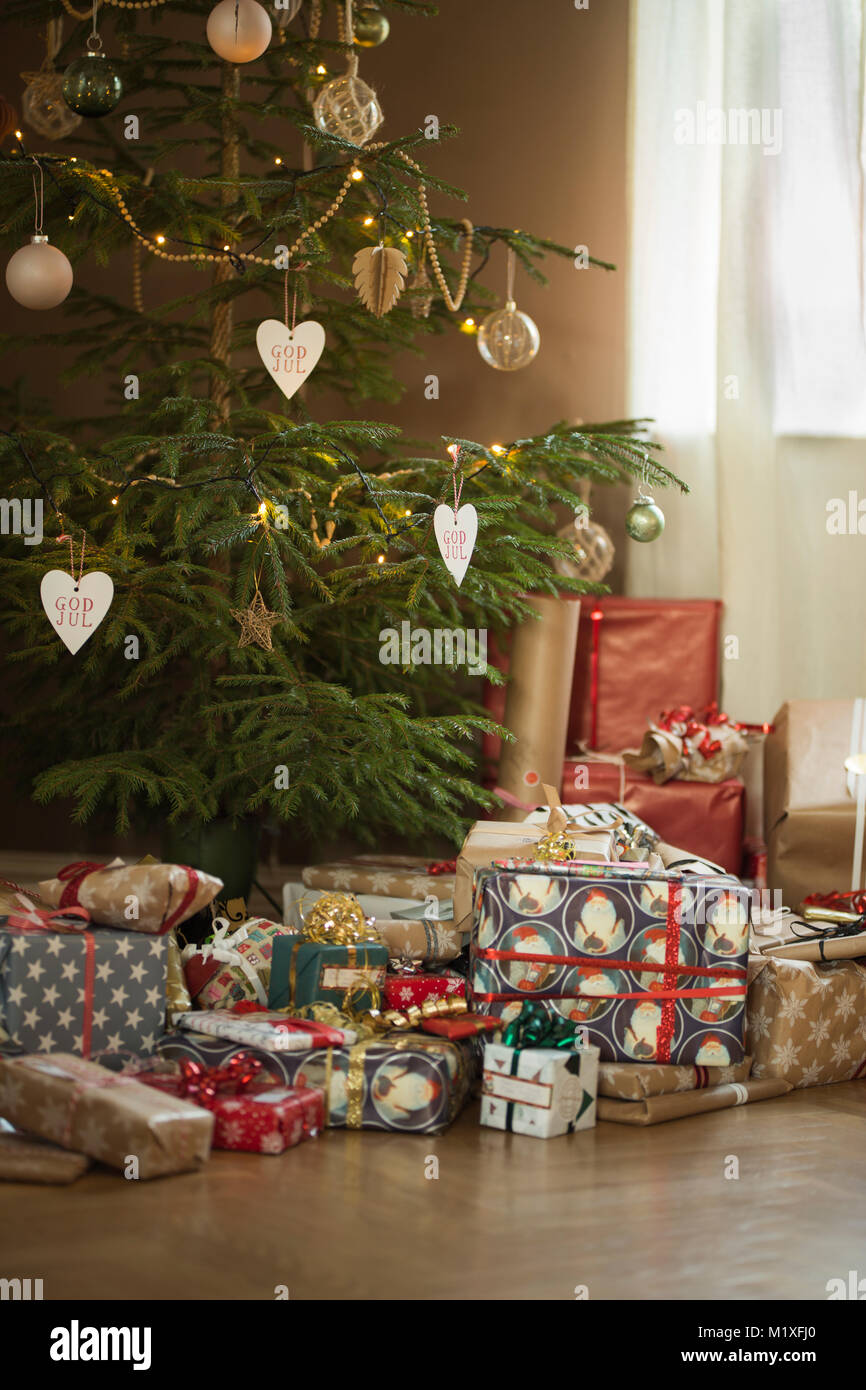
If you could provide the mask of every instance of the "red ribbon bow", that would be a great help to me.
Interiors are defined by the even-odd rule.
[[[188,1059],[181,1060],[180,1067],[179,1095],[207,1108],[213,1107],[220,1093],[233,1089],[236,1095],[241,1093],[260,1077],[263,1067],[262,1061],[245,1052],[236,1055],[223,1067],[209,1068],[200,1062]]]

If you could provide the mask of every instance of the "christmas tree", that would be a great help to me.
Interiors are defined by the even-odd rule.
[[[100,418],[58,418],[25,380],[4,391],[0,442],[5,496],[44,503],[44,544],[5,546],[0,563],[7,696],[24,790],[40,801],[71,797],[75,820],[109,816],[120,831],[155,821],[272,815],[312,837],[351,825],[360,838],[438,833],[458,840],[473,804],[491,804],[479,785],[478,734],[492,726],[456,666],[381,661],[381,633],[409,620],[415,630],[504,629],[527,616],[526,594],[591,588],[553,572],[552,559],[572,552],[550,524],[554,504],[578,505],[580,479],[683,485],[661,464],[640,420],[580,426],[557,421],[545,433],[489,448],[465,439],[410,441],[377,415],[400,395],[393,364],[400,353],[423,350],[424,338],[482,322],[499,298],[482,280],[492,246],[505,244],[522,273],[541,279],[544,257],[575,253],[540,236],[444,215],[461,195],[439,178],[449,128],[377,139],[375,97],[360,87],[350,5],[269,5],[274,37],[261,56],[242,65],[220,59],[205,37],[213,0],[176,0],[139,9],[108,0],[98,14],[109,67],[91,59],[110,111],[49,146],[30,130],[6,139],[2,162],[2,233],[7,259],[28,239],[36,200],[45,231],[77,268],[134,257],[134,282],[126,301],[75,284],[46,336],[34,313],[33,341],[75,346],[80,371],[104,378],[106,405]],[[107,615],[76,654],[69,653],[41,610],[40,584],[51,569],[107,573],[114,587]],[[432,514],[458,498],[478,511],[477,542],[459,588],[439,553]],[[66,11],[80,18],[55,60],[58,72],[80,63],[92,23],[86,1],[9,0],[5,13],[45,25]],[[196,288],[160,302],[148,294],[148,268],[158,260],[197,274]],[[309,320],[325,328],[322,356],[290,400],[277,386],[316,344]],[[322,418],[321,394],[345,400],[345,419]],[[436,20],[432,4],[403,0],[392,8]],[[255,350],[261,320],[274,320],[264,361]],[[278,145],[262,131],[277,118],[284,134]]]

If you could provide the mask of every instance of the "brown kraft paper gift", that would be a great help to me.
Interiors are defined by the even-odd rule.
[[[598,1120],[636,1125],[651,1125],[776,1097],[788,1093],[792,1088],[789,1082],[779,1079],[752,1079],[739,1083],[726,1083],[706,1089],[677,1094],[660,1094],[636,1101],[625,1101],[599,1097],[597,1104]]]
[[[851,1080],[866,1075],[866,967],[857,962],[843,960],[822,964],[758,955],[749,958],[749,982],[747,1004],[747,1048],[753,1059],[753,1076],[785,1079],[798,1088]]]
[[[309,865],[302,870],[302,882],[306,888],[328,891],[348,891],[352,893],[421,899],[431,895],[443,900],[450,900],[454,890],[454,873],[439,872],[437,862],[418,856],[377,854],[353,856],[344,860]]]
[[[133,1076],[113,1072],[75,1056],[58,1053],[0,1058],[0,1112],[14,1124],[63,1147],[87,1154],[116,1169],[125,1170],[130,1156],[137,1159],[139,1179],[199,1169],[209,1155],[214,1119],[212,1114],[186,1101],[163,1094],[134,1080]]]
[[[785,905],[796,911],[806,895],[863,887],[864,854],[858,854],[856,785],[864,779],[850,779],[844,763],[849,756],[866,751],[866,703],[855,700],[788,701],[774,717],[774,730],[764,744],[764,803],[765,833],[768,849],[768,887],[781,890]],[[858,857],[860,862],[859,882],[853,882]]]
[[[604,1062],[599,1065],[598,1095],[620,1100],[637,1101],[660,1095],[686,1092],[714,1087],[724,1083],[743,1082],[748,1078],[751,1066],[751,1058],[747,1056],[741,1062],[723,1067],[653,1063],[634,1063]]]

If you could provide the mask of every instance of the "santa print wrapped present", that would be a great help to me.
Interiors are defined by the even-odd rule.
[[[762,955],[749,958],[748,1046],[753,1058],[753,1076],[765,1078],[779,1078],[789,1081],[795,1089],[866,1077],[866,965],[852,960],[840,960],[821,964]]]
[[[549,865],[506,863],[478,873],[469,988],[477,1010],[512,1020],[526,998],[543,1000],[549,1012],[581,1025],[587,1039],[599,1047],[603,1061],[649,1061],[722,1067],[742,1060],[749,917],[749,892],[733,878],[690,875],[626,865]]]
[[[87,1155],[122,1171],[128,1171],[131,1157],[135,1159],[135,1177],[145,1179],[199,1168],[208,1157],[214,1124],[212,1114],[175,1096],[159,1095],[131,1075],[113,1072],[80,1058],[57,1052],[47,1056],[0,1057],[0,1112],[15,1125],[67,1148]]]
[[[224,1067],[210,1069],[189,1060],[179,1062],[176,1074],[142,1073],[137,1077],[143,1083],[170,1095],[180,1096],[208,1109],[214,1116],[213,1148],[278,1155],[306,1138],[315,1138],[324,1125],[324,1093],[315,1087],[283,1087],[271,1077],[260,1078],[263,1064],[249,1053],[239,1052]]]
[[[109,865],[86,862],[72,863],[59,871],[58,877],[39,883],[40,894],[51,905],[58,908],[80,906],[88,910],[94,923],[103,926],[152,934],[164,933],[181,924],[211,902],[223,887],[222,880],[186,866],[149,862],[127,866],[118,858]]]
[[[406,1133],[438,1133],[447,1128],[463,1107],[477,1068],[478,1044],[476,1038],[457,1041],[415,1033],[396,1032],[341,1048],[315,1048],[306,1052],[258,1053],[267,1071],[287,1085],[320,1087],[325,1095],[326,1125],[339,1128],[388,1130]],[[172,1032],[158,1042],[157,1053],[171,1060],[188,1058],[210,1066],[223,1066],[239,1053],[254,1051],[225,1040]]]

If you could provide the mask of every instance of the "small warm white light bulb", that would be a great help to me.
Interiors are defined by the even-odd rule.
[[[164,235],[160,234],[156,236],[156,240],[157,244],[162,245],[164,244],[166,239]]]
[[[119,502],[119,498],[116,496],[111,499],[111,505],[113,506],[117,506]]]
[[[21,130],[15,130],[15,135],[16,139],[20,140],[23,138],[23,134]]]
[[[316,73],[321,76],[327,75],[327,69],[323,64],[319,64],[316,69]]]
[[[497,455],[501,455],[506,452],[505,448],[501,444],[495,443],[490,445],[490,450],[493,454]]]
[[[359,181],[363,179],[364,175],[362,170],[356,168],[352,171],[351,176],[352,180]]]
[[[366,227],[373,225],[375,220],[371,215],[363,219],[363,225]]]
[[[384,554],[380,554],[377,558],[377,563],[381,565],[385,562],[385,558]]]
[[[258,509],[258,513],[260,517],[264,518],[267,514],[267,503],[264,501],[262,501]]]
[[[278,166],[282,164],[282,160],[281,157],[275,157],[274,163]]]

